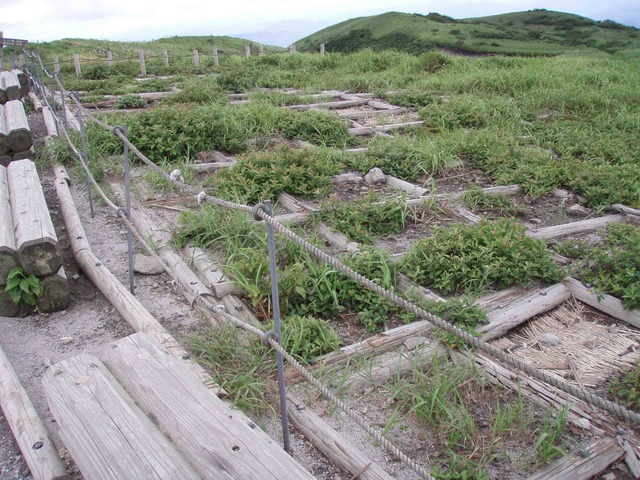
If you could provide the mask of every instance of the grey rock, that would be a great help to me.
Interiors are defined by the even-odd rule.
[[[609,325],[607,329],[610,334],[616,334],[618,333],[618,329],[617,326],[613,325]]]
[[[76,281],[79,280],[80,276],[79,274],[75,274],[71,276],[72,280]]]
[[[371,185],[378,185],[382,184],[386,182],[386,177],[382,170],[376,167],[374,167],[365,175],[364,180],[366,184]]]
[[[571,206],[566,210],[569,215],[574,216],[581,217],[585,217],[591,214],[592,210],[583,206],[579,204],[575,204]]]
[[[556,346],[560,344],[561,343],[561,339],[556,335],[552,333],[548,332],[543,334],[539,337],[539,342],[544,345],[547,346]]]
[[[134,271],[141,274],[146,275],[156,275],[160,274],[164,272],[163,268],[157,263],[155,259],[149,256],[138,254],[134,255]]]
[[[542,220],[538,218],[532,218],[528,221],[533,224],[541,224],[542,222]]]

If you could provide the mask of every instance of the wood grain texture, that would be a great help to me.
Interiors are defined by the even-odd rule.
[[[53,114],[49,107],[44,107],[42,110],[45,126],[46,132],[48,136],[58,136],[57,128],[57,124]]]
[[[44,425],[38,415],[20,381],[3,350],[0,347],[0,406],[32,475],[35,480],[55,480],[72,479],[68,475],[63,463]]]
[[[534,316],[545,312],[559,305],[570,298],[571,295],[568,289],[562,284],[557,284],[550,287],[529,292],[523,291],[524,295],[515,297],[512,302],[507,305],[503,308],[494,310],[489,313],[487,317],[488,323],[476,329],[478,333],[482,334],[481,339],[487,341],[494,339],[503,335],[511,329],[525,322]]]
[[[160,430],[170,437],[180,452],[204,478],[242,479],[246,478],[265,479],[312,479],[311,475],[254,424],[248,425],[245,419],[232,410],[205,388],[177,361],[163,348],[145,334],[135,334],[110,345],[104,356],[104,362],[145,412],[154,419]]]
[[[29,100],[31,103],[33,108],[37,113],[41,112],[43,108],[42,104],[34,92],[29,92],[28,95]]]
[[[417,197],[425,195],[429,190],[425,188],[417,186],[412,183],[403,180],[398,178],[391,175],[386,175],[386,185],[393,189],[402,191],[406,192],[411,196]]]
[[[87,354],[82,354],[52,365],[43,377],[43,387],[50,408],[60,430],[60,436],[86,480],[110,480],[141,479],[166,480],[174,478],[195,480],[201,478],[127,393],[99,359]]]
[[[33,140],[24,107],[21,101],[18,100],[9,101],[4,105],[5,121],[5,126],[11,151],[18,152],[28,150],[33,144]]]
[[[610,223],[615,223],[625,221],[625,215],[621,214],[614,214],[587,220],[580,221],[559,225],[541,228],[527,234],[533,238],[542,239],[554,239],[578,233],[584,233],[594,231]]]
[[[227,280],[220,265],[216,264],[205,251],[198,247],[189,245],[183,250],[188,259],[190,265],[194,266],[204,280],[205,284],[214,290],[216,298],[221,299],[227,295],[245,295],[246,293],[243,288],[231,281]]]
[[[9,140],[8,135],[6,124],[5,115],[5,109],[4,105],[0,105],[0,156],[7,154],[10,150]]]
[[[623,448],[616,444],[615,440],[608,438],[603,438],[589,445],[585,450],[587,455],[575,453],[561,459],[531,476],[526,480],[585,480],[590,479],[598,475],[623,456],[625,452]]]
[[[0,287],[5,286],[7,276],[11,269],[17,266],[17,255],[14,237],[13,224],[9,193],[8,180],[6,168],[0,165]]]
[[[7,169],[8,182],[14,229],[15,242],[20,264],[27,274],[34,274],[38,276],[44,276],[56,273],[62,265],[62,258],[58,249],[58,241],[44,196],[35,164],[30,160],[26,159],[12,162]]]
[[[21,99],[20,88],[20,83],[18,78],[16,74],[11,72],[6,71],[2,71],[0,74],[0,81],[2,84],[6,95],[7,101],[12,101]]]
[[[363,480],[392,480],[393,478],[376,463],[356,448],[352,446],[348,440],[341,435],[311,410],[306,407],[302,401],[292,394],[287,394],[289,417],[293,425],[305,435],[317,449],[323,453],[333,463],[353,477]]]
[[[622,301],[610,295],[604,294],[600,295],[583,285],[580,281],[570,277],[566,277],[562,282],[576,299],[589,305],[613,317],[635,326],[636,328],[640,328],[640,309],[630,310],[624,309]]]

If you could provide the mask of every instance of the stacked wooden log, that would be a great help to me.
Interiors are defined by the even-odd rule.
[[[0,72],[0,104],[5,104],[7,101],[18,100],[28,95],[29,91],[28,76],[20,70],[13,70],[11,71],[6,71]]]
[[[70,294],[67,280],[62,264],[62,257],[58,248],[58,240],[49,213],[35,165],[31,160],[26,159],[11,163],[7,168],[0,166],[0,316],[25,316],[31,309],[23,303],[16,305],[4,290],[9,272],[16,266],[20,266],[26,275],[32,274],[39,278],[43,289],[42,295],[35,299],[38,310],[45,313],[67,309],[70,301]]]
[[[11,100],[0,106],[0,165],[7,166],[10,162],[27,158],[33,155],[33,138],[23,104],[20,100]]]

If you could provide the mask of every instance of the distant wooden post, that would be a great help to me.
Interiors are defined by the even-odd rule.
[[[250,58],[251,54],[251,49],[250,45],[246,45],[245,48],[245,55],[247,59]]]
[[[0,31],[0,70],[2,67],[4,55],[4,48],[3,31]]]
[[[60,73],[59,59],[57,55],[55,56],[54,57],[54,69],[55,73]]]
[[[147,75],[146,71],[146,67],[145,62],[144,53],[142,49],[139,49],[138,52],[139,52],[140,68],[141,74],[142,76],[146,76]]]
[[[217,46],[216,48],[214,45],[213,50],[213,54],[214,62],[215,66],[219,66],[219,58]]]
[[[112,67],[113,65],[113,56],[112,51],[107,51],[107,62],[109,67]]]
[[[321,55],[325,55],[325,45],[323,42],[320,46],[320,53]]]
[[[264,55],[264,45],[260,44],[259,47],[259,54],[260,56]]]
[[[164,65],[165,67],[169,67],[169,61],[168,52],[166,48],[164,49],[163,50],[163,59]]]
[[[296,48],[295,44],[290,44],[292,45],[289,45],[288,49],[289,53],[294,53],[296,52]]]
[[[194,49],[193,52],[194,60],[194,64],[195,66],[199,66],[200,65],[199,58],[199,53],[197,49]]]
[[[78,54],[74,54],[74,62],[76,74],[77,76],[81,76],[81,68],[80,64],[79,55]]]

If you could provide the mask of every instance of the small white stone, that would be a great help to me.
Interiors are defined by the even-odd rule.
[[[530,221],[530,223],[537,224],[541,224],[542,222],[542,220],[538,218],[532,218],[528,221]]]
[[[561,339],[556,335],[552,333],[548,332],[543,334],[539,337],[539,342],[544,345],[547,346],[556,346],[560,344],[561,343]]]
[[[386,177],[382,170],[376,167],[374,167],[365,175],[364,180],[366,184],[371,185],[377,185],[382,184],[386,182]]]
[[[73,337],[61,337],[60,340],[63,345],[67,345],[73,342]]]

